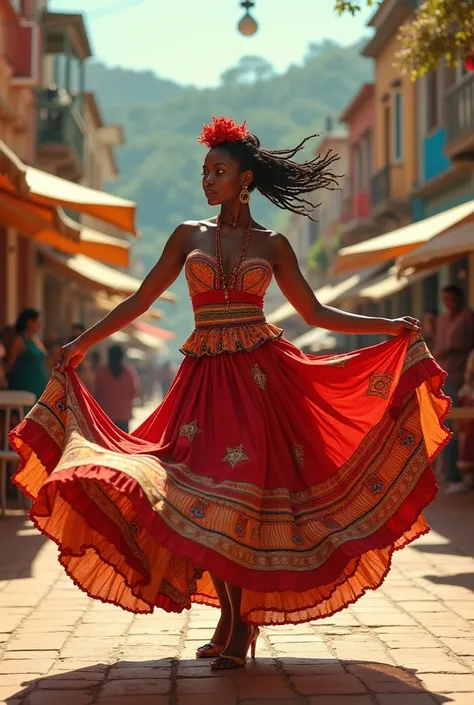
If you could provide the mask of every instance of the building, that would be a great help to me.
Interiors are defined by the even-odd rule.
[[[347,125],[348,133],[348,138],[347,142],[349,154],[348,187],[344,198],[343,209],[343,222],[341,230],[341,243],[343,247],[355,244],[377,234],[376,224],[372,218],[371,197],[371,181],[374,171],[375,95],[375,83],[368,83],[363,85],[344,110],[339,119],[341,123]]]
[[[0,136],[9,149],[27,163],[33,163],[36,151],[36,123],[35,90],[40,80],[40,28],[34,17],[32,2],[13,3],[8,0],[0,0]],[[15,319],[19,309],[32,304],[35,296],[34,280],[35,248],[33,241],[14,228],[8,227],[1,217],[2,202],[0,196],[0,329],[7,323]]]
[[[34,306],[43,312],[43,337],[46,341],[68,339],[73,321],[90,324],[103,314],[103,307],[96,302],[99,292],[116,298],[127,296],[137,289],[140,282],[126,273],[129,261],[127,234],[136,234],[135,203],[108,194],[102,189],[119,175],[113,149],[124,142],[120,126],[105,124],[94,95],[84,90],[85,62],[92,53],[82,16],[77,14],[49,13],[44,0],[25,0],[16,4],[0,0],[0,129],[0,242],[0,327],[14,323],[19,310],[26,306]],[[161,298],[176,300],[168,291]]]

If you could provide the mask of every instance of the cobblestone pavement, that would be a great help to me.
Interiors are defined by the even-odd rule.
[[[394,557],[393,570],[380,590],[363,597],[357,604],[329,619],[298,626],[264,629],[257,652],[257,660],[240,671],[211,673],[206,662],[194,660],[194,650],[211,636],[217,612],[199,607],[178,616],[158,612],[151,616],[135,616],[87,598],[68,579],[57,562],[55,545],[41,537],[22,515],[13,513],[0,522],[0,702],[14,705],[270,705],[433,705],[437,703],[474,704],[474,494],[440,497],[427,514],[434,531]]]

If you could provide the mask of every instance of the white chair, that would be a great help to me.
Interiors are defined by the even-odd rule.
[[[23,419],[27,410],[35,404],[36,398],[35,394],[29,392],[6,390],[0,390],[0,427],[2,430],[0,441],[0,506],[1,516],[4,516],[6,512],[7,488],[7,463],[19,463],[19,457],[15,451],[10,447],[8,436],[12,426],[12,414],[16,412],[20,421]]]

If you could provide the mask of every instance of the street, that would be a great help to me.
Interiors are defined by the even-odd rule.
[[[195,648],[210,639],[218,613],[198,606],[179,616],[158,612],[151,616],[136,616],[89,599],[74,586],[57,562],[55,546],[38,534],[23,515],[12,513],[0,523],[0,701],[13,705],[205,705],[255,705],[269,703],[276,705],[419,705],[446,703],[471,705],[474,694],[474,549],[472,539],[474,524],[474,495],[440,496],[427,514],[434,530],[406,550],[395,555],[393,569],[381,589],[362,598],[356,605],[320,623],[265,629],[257,647],[257,661],[239,671],[210,673],[207,662],[194,660]]]

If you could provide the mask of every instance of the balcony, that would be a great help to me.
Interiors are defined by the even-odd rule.
[[[46,92],[38,98],[37,136],[39,166],[44,170],[70,180],[76,181],[82,177],[84,172],[83,158],[84,154],[85,129],[82,117],[76,108],[69,95],[48,99]]]
[[[369,193],[364,192],[356,192],[344,198],[342,226],[342,246],[348,246],[358,244],[361,240],[370,238],[376,234],[376,226],[371,217],[371,206]]]
[[[461,81],[450,88],[445,95],[446,121],[446,156],[454,160],[465,161],[474,161],[474,74],[469,72]]]
[[[371,178],[370,191],[370,200],[373,218],[376,219],[384,217],[388,217],[397,220],[410,213],[411,208],[409,199],[404,193],[404,168],[402,164],[397,165],[387,165],[374,174]]]

